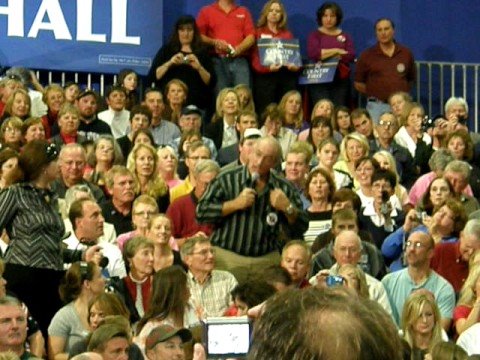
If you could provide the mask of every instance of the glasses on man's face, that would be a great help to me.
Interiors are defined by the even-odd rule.
[[[380,120],[379,123],[380,126],[385,128],[389,128],[394,126],[393,122],[389,121],[384,121]]]
[[[407,241],[405,244],[407,248],[413,247],[414,249],[418,249],[425,248],[428,246],[420,242],[417,242]]]
[[[195,252],[193,252],[192,255],[199,255],[203,257],[207,257],[209,254],[214,255],[215,255],[215,249],[211,248],[207,248],[209,249],[205,249]]]

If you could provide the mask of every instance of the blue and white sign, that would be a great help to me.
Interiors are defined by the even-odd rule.
[[[299,77],[298,82],[300,85],[304,85],[326,83],[333,81],[338,64],[339,60],[338,59],[334,60],[329,60],[312,64],[305,64]]]
[[[163,0],[0,0],[0,66],[21,66],[38,69],[108,73],[116,73],[123,68],[131,68],[144,76],[148,71],[153,58],[162,44],[163,12]]]
[[[269,66],[274,64],[283,65],[292,64],[298,66],[302,66],[302,62],[300,52],[300,48],[298,39],[280,39],[276,38],[272,39],[264,38],[260,38],[257,42],[261,64],[264,66]]]

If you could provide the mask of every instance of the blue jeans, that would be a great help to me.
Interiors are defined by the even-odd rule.
[[[240,84],[244,84],[252,88],[251,76],[249,66],[247,59],[242,57],[236,58],[222,57],[213,57],[213,65],[217,79],[216,78],[215,93],[216,97],[222,88],[233,87]]]
[[[388,103],[385,103],[377,101],[368,101],[366,107],[366,108],[375,124],[378,124],[380,116],[384,113],[389,111],[390,113],[391,109]]]

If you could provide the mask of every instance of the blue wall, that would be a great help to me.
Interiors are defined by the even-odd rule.
[[[396,27],[396,39],[411,48],[417,60],[460,62],[480,62],[480,48],[477,44],[476,35],[480,33],[480,23],[477,18],[480,13],[480,1],[458,0],[454,2],[442,0],[382,0],[337,0],[344,12],[344,19],[342,28],[353,36],[357,54],[375,43],[373,27],[375,20],[381,17],[388,17],[394,20]],[[309,33],[316,28],[316,10],[322,3],[309,0],[283,0],[289,17],[289,27],[296,37],[300,39],[303,46]],[[213,0],[174,0],[164,2],[164,32],[165,38],[171,33],[175,20],[181,15],[187,13],[196,16],[202,6],[212,3]],[[237,0],[237,3],[249,7],[256,22],[264,2],[260,0]]]

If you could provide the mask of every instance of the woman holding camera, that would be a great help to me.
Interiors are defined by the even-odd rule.
[[[188,88],[188,95],[185,103],[195,105],[202,109],[206,109],[210,105],[210,101],[212,94],[212,87],[215,82],[212,62],[206,47],[202,40],[194,17],[187,15],[183,15],[177,20],[174,30],[168,42],[159,50],[154,59],[147,80],[148,86],[155,82],[155,86],[164,91],[167,83],[174,79],[178,79],[184,82]]]

